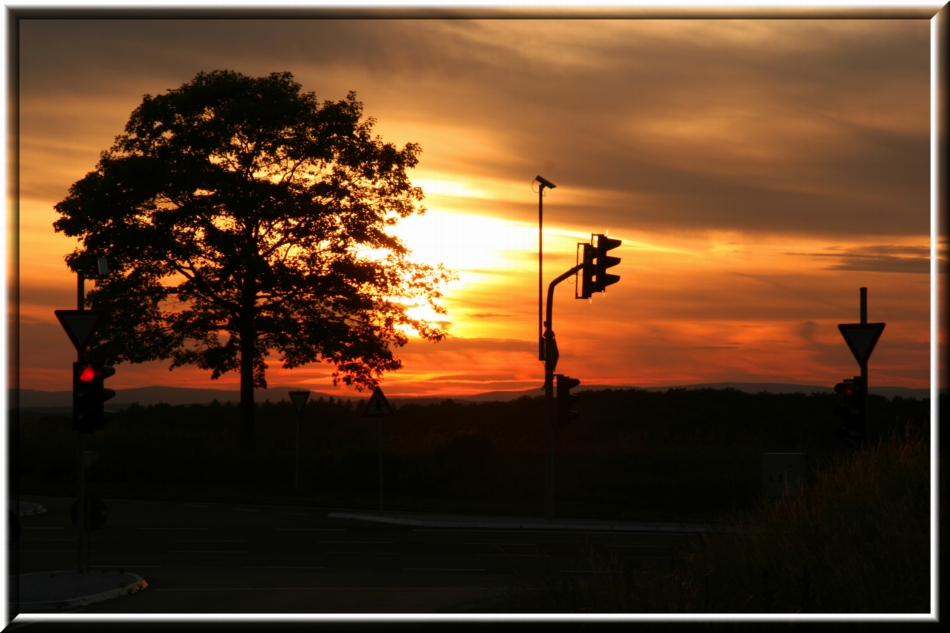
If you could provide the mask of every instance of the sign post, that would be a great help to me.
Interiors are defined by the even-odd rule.
[[[861,369],[861,375],[864,392],[864,405],[863,434],[865,441],[869,443],[868,432],[869,423],[868,402],[868,361],[886,325],[885,323],[867,323],[867,288],[863,286],[860,290],[860,324],[839,324],[838,328]]]
[[[77,351],[77,361],[82,361],[82,354],[102,320],[104,311],[84,310],[83,277],[79,274],[78,289],[78,310],[55,310],[54,312]],[[81,430],[78,434],[77,468],[78,490],[78,499],[84,499],[84,437]],[[81,528],[77,528],[77,573],[83,573],[85,568],[84,561],[84,532]],[[82,526],[85,521],[85,504],[79,503],[77,525]]]
[[[384,508],[382,454],[381,419],[385,416],[392,416],[394,413],[392,408],[386,399],[381,389],[377,386],[374,390],[367,404],[366,410],[364,412],[364,417],[377,417],[378,443],[378,461],[379,483],[379,502],[381,512]]]
[[[308,390],[288,392],[296,411],[296,445],[295,468],[295,492],[299,491],[299,431],[302,411],[309,397],[310,391]]]

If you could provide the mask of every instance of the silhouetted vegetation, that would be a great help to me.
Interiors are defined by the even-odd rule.
[[[840,422],[833,412],[838,400],[834,394],[753,395],[731,390],[672,390],[665,392],[607,390],[580,393],[579,418],[555,432],[554,464],[556,513],[562,516],[599,516],[623,519],[717,517],[720,513],[749,509],[762,498],[761,468],[763,452],[804,452],[811,470],[825,469],[851,453],[833,435]],[[289,402],[257,403],[261,426],[255,451],[241,446],[238,407],[229,404],[133,406],[119,413],[106,429],[86,437],[86,449],[100,451],[99,463],[87,470],[90,494],[102,497],[240,500],[371,508],[378,507],[377,420],[362,417],[362,406],[331,399],[308,402],[300,426],[300,491],[294,494],[295,411]],[[448,401],[426,406],[407,404],[382,421],[386,506],[393,509],[538,515],[543,514],[544,446],[543,416],[540,398],[523,398],[509,402],[468,403]],[[68,417],[23,413],[20,434],[21,491],[28,493],[74,495],[76,435]],[[908,424],[926,436],[929,432],[929,401],[870,398],[872,439]]]
[[[591,560],[597,572],[587,579],[555,575],[511,589],[504,611],[539,613],[930,613],[930,443],[920,427],[908,423],[902,431],[891,426],[870,450],[843,452],[829,465],[819,470],[800,495],[773,503],[764,500],[724,520],[736,533],[707,533],[692,541],[673,569],[658,574],[656,569],[646,570],[638,560],[616,556]]]

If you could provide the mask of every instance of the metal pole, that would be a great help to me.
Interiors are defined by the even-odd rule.
[[[378,459],[379,481],[379,501],[380,511],[384,511],[383,481],[382,458],[382,449],[381,426],[381,418],[377,416],[378,430]]]
[[[870,445],[869,428],[869,412],[868,407],[869,397],[868,374],[868,365],[866,361],[861,364],[861,372],[862,382],[864,386],[864,399],[863,408],[865,413],[864,418],[864,424],[863,433],[866,445]],[[860,290],[860,320],[861,324],[867,324],[867,288],[863,286]]]
[[[84,537],[85,515],[84,472],[84,432],[78,431],[78,438],[77,474],[78,482],[77,517],[77,573],[82,574],[84,570]],[[80,271],[77,275],[77,310],[84,311],[84,283],[83,276]],[[77,361],[82,361],[81,354],[77,353]]]
[[[555,336],[553,330],[553,293],[555,286],[583,268],[583,264],[579,264],[556,278],[549,284],[547,300],[547,318],[544,323],[545,327],[544,342],[548,349],[545,354],[545,419],[546,451],[545,503],[547,520],[553,520],[553,424],[554,412],[553,373],[555,368],[553,356],[550,352],[554,342]]]
[[[546,476],[545,497],[546,519],[549,521],[553,520],[553,410],[554,405],[553,386],[553,369],[549,354],[546,354],[545,365],[545,431],[546,453]],[[549,323],[545,334],[545,338],[553,341],[554,335]]]
[[[542,230],[543,222],[543,192],[544,186],[542,183],[539,187],[539,267],[538,300],[538,321],[539,343],[539,360],[545,361],[545,340],[542,334],[542,307],[543,293],[542,270],[543,236]]]
[[[295,469],[295,492],[299,491],[299,438],[300,416],[300,412],[297,412],[296,419],[296,446]]]

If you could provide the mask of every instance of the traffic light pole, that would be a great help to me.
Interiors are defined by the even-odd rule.
[[[544,333],[545,349],[544,357],[545,367],[545,421],[546,455],[546,475],[545,498],[546,520],[553,520],[553,421],[555,413],[554,391],[553,378],[557,357],[555,353],[555,335],[553,331],[553,293],[556,285],[573,275],[583,268],[583,264],[579,264],[569,270],[558,277],[549,284],[547,299],[547,317],[544,323],[545,329]]]
[[[77,573],[82,574],[86,568],[84,555],[85,551],[84,542],[85,513],[84,472],[84,433],[80,430],[78,434],[78,448],[77,463],[78,485],[77,522],[77,550],[78,554],[77,567]],[[84,280],[82,272],[77,272],[78,281],[77,290],[77,310],[84,311]],[[82,362],[81,353],[77,353],[77,362]]]
[[[860,365],[861,369],[861,375],[863,386],[863,409],[864,413],[863,420],[863,435],[866,446],[870,446],[869,429],[869,416],[868,401],[869,397],[868,378],[868,362],[866,361]],[[863,286],[860,290],[860,324],[867,324],[867,288]]]

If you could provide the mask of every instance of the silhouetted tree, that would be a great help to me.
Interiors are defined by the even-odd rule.
[[[402,150],[371,135],[374,119],[361,120],[363,107],[352,92],[344,100],[319,102],[313,93],[303,93],[289,72],[254,79],[229,70],[198,74],[191,82],[160,96],[146,95],[111,148],[102,154],[96,169],[71,186],[68,196],[54,207],[61,216],[54,224],[55,231],[80,238],[83,245],[65,258],[70,269],[92,276],[97,256],[108,256],[112,274],[87,295],[86,304],[109,312],[89,350],[92,357],[114,362],[172,359],[170,369],[190,363],[212,371],[212,380],[229,371],[241,371],[241,437],[249,443],[254,437],[254,387],[265,388],[265,357],[277,350],[285,369],[323,360],[334,364],[333,380],[361,389],[374,386],[383,373],[402,367],[392,350],[405,344],[407,328],[434,342],[445,336],[436,324],[406,314],[414,302],[428,305],[440,314],[438,285],[454,277],[440,265],[433,267],[409,261],[405,244],[385,231],[400,219],[426,210],[415,205],[424,195],[410,183],[405,170],[416,166],[420,146],[408,142]]]

